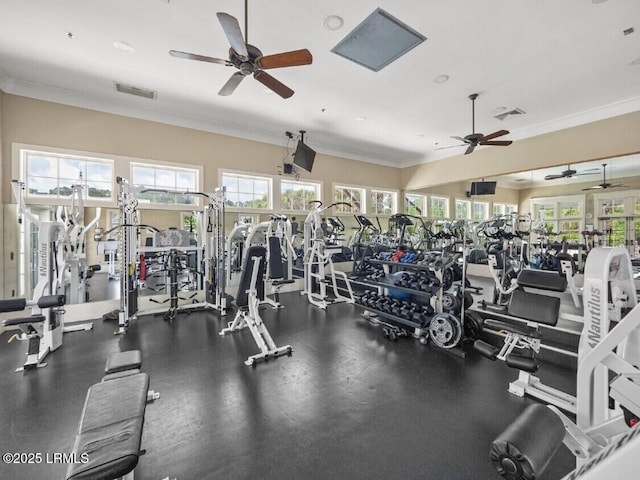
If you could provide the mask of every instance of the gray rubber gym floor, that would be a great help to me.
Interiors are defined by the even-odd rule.
[[[412,339],[386,340],[380,329],[366,322],[352,305],[333,305],[325,312],[308,304],[298,293],[282,295],[283,310],[263,309],[262,315],[278,345],[292,344],[295,353],[250,369],[242,362],[257,350],[248,330],[224,337],[217,335],[224,322],[212,312],[178,316],[171,325],[158,317],[140,318],[125,336],[113,336],[114,324],[97,320],[91,332],[66,333],[62,348],[50,355],[48,367],[22,374],[12,371],[23,362],[26,346],[22,341],[6,345],[10,332],[0,335],[0,452],[70,453],[88,386],[101,380],[106,356],[119,350],[140,349],[143,354],[143,370],[150,374],[152,388],[161,393],[161,399],[147,406],[143,438],[144,454],[135,472],[138,480],[159,480],[169,475],[179,480],[212,479],[402,479],[464,480],[499,479],[487,455],[492,440],[533,400],[509,395],[506,384],[518,375],[500,362],[491,362],[473,353],[462,359]],[[64,479],[66,465],[44,463],[33,465],[0,465],[1,480]],[[568,367],[543,363],[539,375],[546,383],[574,394],[574,372]],[[541,479],[558,479],[573,468],[573,457],[563,446]]]

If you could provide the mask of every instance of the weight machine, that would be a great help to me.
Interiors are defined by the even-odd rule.
[[[120,208],[122,223],[115,228],[118,232],[118,248],[121,272],[120,279],[120,308],[118,312],[118,330],[115,334],[125,334],[131,321],[141,314],[164,313],[165,319],[172,320],[179,311],[196,309],[213,308],[225,315],[227,310],[224,227],[226,192],[225,187],[216,189],[213,194],[198,192],[183,192],[155,189],[142,189],[130,186],[126,179],[118,176],[117,181],[119,188],[118,204]],[[179,235],[179,231],[168,231],[162,246],[138,247],[138,230],[144,227],[155,232],[156,238],[162,238],[156,228],[138,224],[137,212],[138,202],[134,196],[138,193],[157,193],[200,197],[206,200],[203,210],[197,213],[198,221],[198,246],[176,246],[171,243]],[[166,269],[169,279],[169,298],[161,303],[169,302],[169,307],[140,312],[138,306],[139,282],[146,280],[146,262],[138,256],[147,251],[166,251]],[[185,300],[179,296],[178,271],[182,270],[181,255],[186,251],[190,251],[202,256],[202,262],[196,262],[204,271],[199,273],[201,281],[196,282],[199,287],[205,286],[205,301],[179,305],[179,300]]]
[[[65,296],[60,293],[63,288],[62,280],[65,267],[65,253],[59,245],[65,241],[65,224],[55,221],[41,221],[27,209],[24,200],[25,183],[13,180],[12,185],[13,193],[18,205],[19,223],[25,217],[38,228],[37,280],[32,299],[9,299],[0,301],[0,312],[16,312],[31,307],[31,316],[27,317],[5,319],[2,323],[4,327],[18,326],[22,333],[13,335],[9,340],[10,344],[13,340],[28,341],[27,359],[24,365],[15,371],[21,371],[46,366],[45,359],[49,353],[54,351],[62,345],[64,332],[92,329],[92,323],[64,327],[64,312]]]
[[[333,254],[342,253],[342,245],[326,245],[321,225],[321,213],[337,205],[352,206],[345,202],[337,202],[325,207],[321,201],[316,200],[309,202],[316,205],[307,216],[304,222],[304,290],[300,293],[307,296],[310,303],[325,310],[328,304],[342,302],[355,303],[353,292],[347,276],[344,272],[336,271],[332,259]],[[337,276],[345,283],[348,296],[341,295],[338,290]],[[328,282],[330,282],[333,290],[333,300],[328,300],[327,289]],[[329,281],[326,278],[327,266],[329,271]],[[318,287],[318,292],[315,291],[314,282]]]
[[[575,400],[576,423],[554,406],[532,405],[493,442],[490,456],[499,473],[509,479],[538,478],[563,442],[576,457],[576,470],[565,478],[603,478],[595,475],[596,471],[603,472],[605,467],[608,476],[615,478],[632,478],[621,473],[630,471],[633,463],[637,474],[637,460],[632,460],[631,445],[635,445],[636,459],[639,429],[640,410],[640,306],[637,301],[629,253],[624,247],[606,248],[599,247],[592,250],[586,262],[584,290],[584,325],[579,344],[577,376],[577,394]]]

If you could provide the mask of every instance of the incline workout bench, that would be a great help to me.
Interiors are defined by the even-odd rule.
[[[159,394],[149,390],[149,376],[145,373],[139,373],[142,361],[140,350],[115,353],[110,356],[106,363],[104,379],[90,388],[86,397],[78,431],[74,442],[73,456],[78,461],[69,465],[65,480],[133,480],[133,471],[141,454],[141,442],[146,404],[159,398]]]
[[[225,328],[219,332],[220,336],[248,327],[256,343],[260,349],[260,353],[250,356],[244,363],[249,366],[255,366],[255,362],[261,360],[267,360],[271,357],[277,357],[284,354],[291,355],[293,348],[289,345],[277,347],[259,314],[259,302],[265,298],[265,283],[263,279],[266,273],[266,248],[261,246],[251,246],[244,257],[237,297],[235,303],[238,309],[237,313],[233,321]]]

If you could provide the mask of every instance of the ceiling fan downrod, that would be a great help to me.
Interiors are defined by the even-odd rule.
[[[472,134],[475,134],[475,99],[479,96],[477,95],[479,94],[476,93],[469,95],[469,99],[473,100],[472,101]]]

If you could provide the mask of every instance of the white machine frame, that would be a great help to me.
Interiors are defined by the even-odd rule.
[[[310,303],[325,310],[329,304],[342,302],[354,304],[355,300],[350,282],[346,273],[335,269],[331,255],[342,252],[342,246],[325,246],[324,236],[321,227],[321,213],[337,205],[343,204],[350,205],[343,202],[334,203],[325,207],[320,201],[315,201],[316,205],[307,216],[304,222],[304,289],[300,295],[306,295]],[[326,276],[327,266],[334,297],[332,301],[328,301]],[[347,288],[348,296],[340,295],[337,283],[338,276],[343,280]],[[318,285],[318,293],[314,292],[314,280]]]
[[[249,328],[255,342],[260,350],[260,353],[249,356],[244,363],[248,366],[254,366],[257,361],[267,360],[271,357],[276,357],[286,354],[290,355],[294,349],[289,345],[278,347],[275,343],[270,334],[259,313],[258,282],[264,280],[258,278],[261,261],[267,261],[259,256],[255,256],[247,260],[253,263],[251,280],[249,289],[247,290],[248,298],[248,310],[239,308],[233,321],[228,323],[228,326],[218,333],[222,336],[240,330],[246,327]]]

